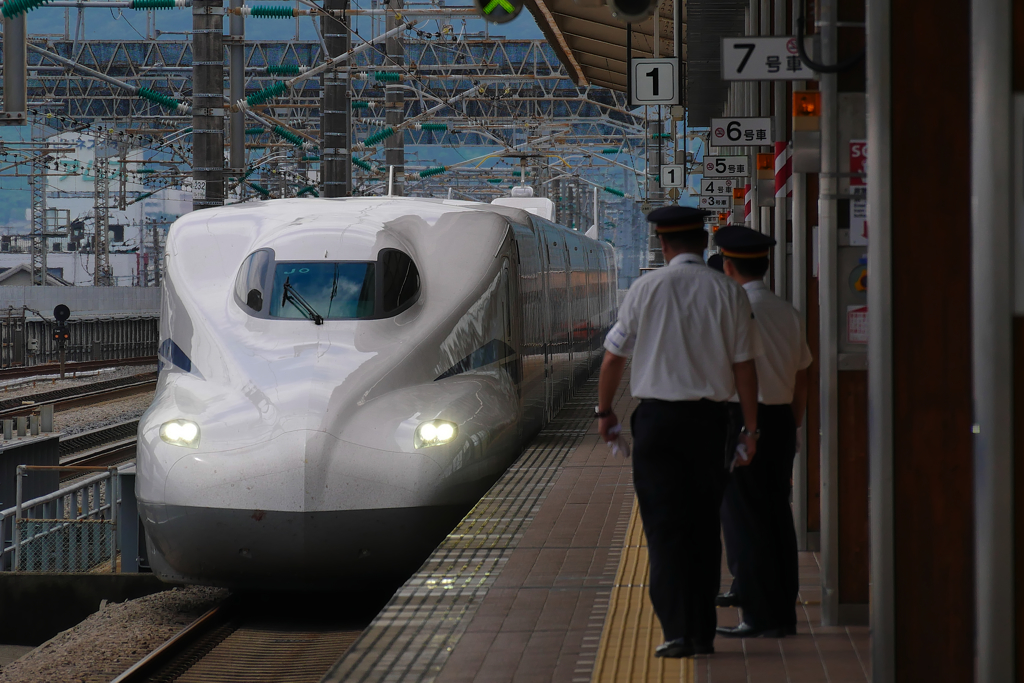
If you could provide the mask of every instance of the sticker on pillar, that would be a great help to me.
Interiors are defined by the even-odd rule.
[[[847,306],[847,342],[851,344],[868,344],[868,306]]]
[[[852,270],[849,276],[848,281],[851,290],[856,293],[866,293],[867,289],[868,281],[866,262],[866,257],[862,257],[859,265]]]
[[[855,246],[863,246],[868,244],[867,198],[865,188],[851,188],[852,195],[849,204],[849,244]]]
[[[207,194],[207,180],[193,180],[192,187],[192,195],[193,199],[205,199]]]

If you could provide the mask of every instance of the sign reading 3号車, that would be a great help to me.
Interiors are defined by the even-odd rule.
[[[726,209],[731,208],[732,202],[732,198],[730,194],[729,196],[701,196],[699,200],[699,208],[706,209]]]
[[[711,146],[759,146],[772,144],[772,119],[768,117],[739,117],[737,118],[712,118],[711,123]]]
[[[809,80],[816,79],[817,75],[803,63],[798,53],[796,37],[772,36],[770,37],[753,37],[723,38],[721,63],[723,80],[761,81],[766,80]]]

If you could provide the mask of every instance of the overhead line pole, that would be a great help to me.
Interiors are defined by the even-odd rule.
[[[224,205],[224,125],[225,115],[223,86],[224,76],[223,31],[224,0],[195,0],[193,4],[193,102],[192,106],[193,148],[193,208],[200,209]]]

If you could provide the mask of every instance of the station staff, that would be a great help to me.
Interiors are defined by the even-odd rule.
[[[789,499],[797,429],[805,411],[807,392],[806,370],[812,359],[796,309],[770,291],[762,280],[769,266],[768,255],[776,240],[743,226],[727,226],[717,231],[715,239],[724,257],[724,272],[747,291],[765,352],[755,360],[760,390],[757,423],[761,430],[757,457],[749,466],[735,471],[729,479],[721,510],[723,527],[734,584],[730,593],[719,597],[718,604],[740,604],[744,620],[735,628],[718,628],[718,633],[732,637],[779,637],[796,632],[796,600],[799,586],[796,537]],[[738,403],[731,403],[732,417],[746,419]]]
[[[715,597],[720,585],[721,548],[719,511],[725,482],[726,402],[737,392],[746,416],[741,440],[752,455],[756,450],[756,412],[757,380],[754,359],[762,350],[748,299],[739,285],[705,265],[701,256],[708,242],[703,221],[707,211],[670,205],[651,212],[646,218],[655,225],[667,265],[635,280],[619,309],[619,319],[607,335],[599,383],[599,432],[606,442],[617,437],[608,432],[619,422],[611,406],[629,355],[633,357],[630,385],[632,395],[642,400],[630,419],[634,442],[633,479],[648,546],[650,566],[650,597],[667,639],[654,653],[662,658],[712,654],[716,623]]]

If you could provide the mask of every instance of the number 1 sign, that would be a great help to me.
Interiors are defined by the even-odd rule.
[[[679,103],[678,82],[678,61],[674,58],[659,58],[655,59],[632,59],[631,64],[631,101],[633,105],[673,105]]]

